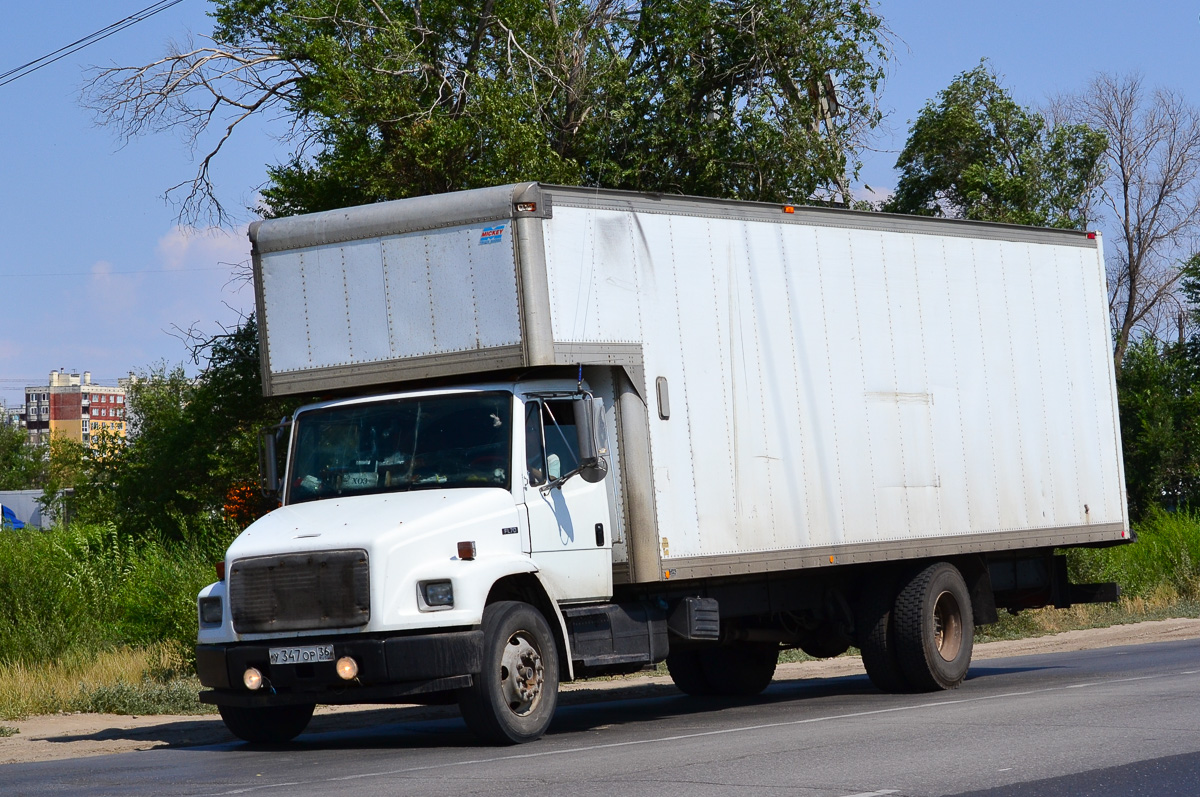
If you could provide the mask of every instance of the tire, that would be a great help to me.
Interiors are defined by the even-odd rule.
[[[705,651],[695,650],[686,650],[669,653],[666,660],[667,669],[676,687],[686,694],[692,696],[710,696],[716,694],[705,673],[701,654]]]
[[[915,691],[933,691],[957,688],[966,677],[972,655],[974,628],[971,601],[965,582],[957,568],[946,562],[939,562],[922,569],[905,584],[896,599],[893,620],[898,660],[908,682]]]
[[[459,692],[459,704],[464,720],[471,731],[489,743],[508,745],[533,741],[543,736],[551,721],[556,707],[559,678],[559,660],[554,636],[542,615],[529,604],[504,600],[485,607],[482,622],[484,636],[483,671],[475,677],[473,685]]]
[[[223,705],[218,706],[219,712],[227,728],[236,736],[246,742],[264,744],[282,744],[290,741],[303,732],[310,722],[315,708],[314,704],[252,708]]]
[[[856,620],[856,636],[863,663],[871,682],[883,692],[896,693],[909,691],[910,687],[901,667],[897,651],[893,615],[896,593],[893,579],[889,576],[868,585],[859,598]]]

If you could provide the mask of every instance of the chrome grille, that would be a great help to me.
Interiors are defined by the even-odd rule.
[[[360,626],[369,622],[370,610],[368,558],[365,550],[354,549],[244,558],[234,562],[229,575],[229,594],[234,629],[240,633],[333,629]]]

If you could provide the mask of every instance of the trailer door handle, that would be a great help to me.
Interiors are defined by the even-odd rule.
[[[605,539],[604,536],[604,527],[602,523],[596,523],[595,527],[596,545],[603,548]]]

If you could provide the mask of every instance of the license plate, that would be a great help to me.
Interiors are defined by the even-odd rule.
[[[331,644],[322,645],[269,648],[269,660],[271,665],[300,664],[322,662],[330,662],[334,660],[334,650]]]

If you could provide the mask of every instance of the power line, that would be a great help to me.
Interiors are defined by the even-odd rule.
[[[108,37],[174,6],[184,0],[161,0],[139,11],[45,55],[7,71],[0,73],[0,87],[26,76]]]
[[[121,275],[167,275],[197,272],[218,271],[229,272],[238,267],[238,263],[222,267],[206,267],[166,270],[162,269],[154,270],[127,270],[100,272],[92,271],[70,272],[51,272],[7,274],[0,273],[0,279],[9,278],[67,277],[72,276],[98,276]]]

